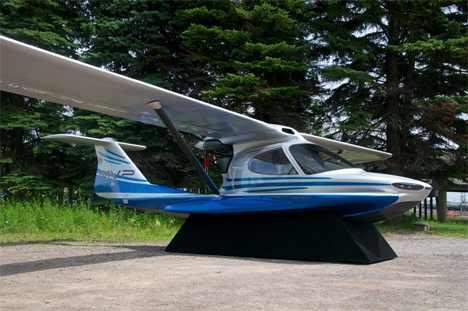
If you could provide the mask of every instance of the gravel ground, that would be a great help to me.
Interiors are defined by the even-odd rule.
[[[371,265],[330,264],[326,263],[194,255],[176,255],[163,252],[166,244],[114,244],[106,245],[75,243],[49,243],[9,245],[0,248],[0,310],[262,310],[468,310],[468,241],[463,239],[437,237],[421,234],[385,236],[399,257],[395,259]]]

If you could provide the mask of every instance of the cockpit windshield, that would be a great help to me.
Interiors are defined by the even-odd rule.
[[[353,164],[336,154],[318,145],[306,144],[298,144],[296,145],[292,145],[289,149],[292,155],[305,174],[315,174],[328,171],[349,168],[356,168]]]

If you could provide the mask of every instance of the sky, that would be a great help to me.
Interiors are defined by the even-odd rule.
[[[461,193],[459,192],[447,192],[447,201],[450,202],[456,202],[460,203],[461,202],[460,195]],[[463,193],[464,194],[466,199],[468,200],[468,193]]]

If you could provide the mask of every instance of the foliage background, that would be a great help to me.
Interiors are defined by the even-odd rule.
[[[268,122],[292,126],[298,130],[393,153],[392,159],[367,165],[366,169],[436,181],[450,178],[467,179],[468,46],[466,1],[388,1],[304,1],[300,0],[268,1],[149,1],[45,0],[29,1],[5,0],[0,3],[0,33],[8,37],[127,76],[166,88]],[[81,110],[2,92],[0,128],[0,192],[14,198],[50,195],[63,202],[70,202],[79,197],[97,200],[92,191],[95,162],[94,151],[88,148],[41,141],[40,136],[56,133],[75,133],[96,137],[113,137],[119,140],[149,146],[146,151],[129,155],[151,182],[173,187],[200,189],[203,185],[166,130]],[[185,136],[190,145],[196,142],[195,137]]]

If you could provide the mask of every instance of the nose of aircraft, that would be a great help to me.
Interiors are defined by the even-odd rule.
[[[349,218],[358,222],[375,222],[388,219],[391,219],[401,215],[417,205],[428,196],[433,188],[430,184],[420,181],[403,177],[391,175],[368,173],[374,178],[379,178],[386,179],[391,186],[385,187],[384,192],[391,193],[395,193],[399,195],[399,199],[393,204],[385,208],[366,214]]]

